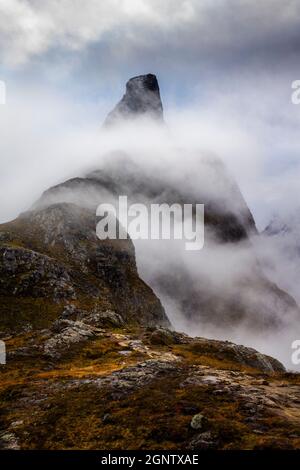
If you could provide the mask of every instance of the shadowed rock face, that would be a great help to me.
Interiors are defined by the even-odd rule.
[[[148,74],[131,78],[126,85],[126,93],[117,105],[108,115],[103,125],[106,127],[116,124],[125,119],[129,119],[146,116],[158,121],[163,121],[163,110],[158,82],[156,76],[152,74]]]
[[[49,326],[53,321],[63,317],[66,311],[71,312],[70,318],[77,320],[87,316],[98,318],[100,324],[119,315],[124,322],[148,325],[168,324],[164,310],[154,293],[139,277],[136,266],[134,247],[130,239],[124,240],[99,240],[96,235],[96,217],[94,211],[71,204],[62,203],[49,206],[43,209],[26,212],[12,222],[0,225],[0,331],[21,330],[27,327],[31,329]]]

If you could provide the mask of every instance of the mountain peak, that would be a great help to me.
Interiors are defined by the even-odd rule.
[[[154,74],[147,74],[134,77],[128,80],[126,84],[126,91],[120,102],[116,106],[108,115],[104,123],[104,126],[109,126],[114,124],[121,120],[126,120],[143,116],[147,116],[157,121],[163,121],[163,108],[161,100],[159,86],[157,78]]]

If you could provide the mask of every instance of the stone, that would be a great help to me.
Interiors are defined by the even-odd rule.
[[[175,338],[173,334],[170,330],[162,328],[161,328],[154,330],[150,337],[150,340],[151,344],[160,345],[168,345],[173,344],[176,342]]]
[[[13,422],[12,422],[10,426],[12,428],[16,428],[23,425],[24,423],[24,421],[22,420],[18,420]]]
[[[54,331],[60,331],[60,332],[51,337],[45,342],[44,346],[44,350],[45,354],[50,356],[54,358],[56,357],[60,357],[62,353],[67,351],[71,345],[84,341],[104,332],[101,330],[85,323],[78,321],[67,320],[63,320],[56,320],[55,325]]]
[[[198,430],[203,429],[204,426],[206,421],[205,417],[200,413],[194,415],[191,421],[191,424],[190,424],[193,429]]]
[[[4,432],[0,434],[0,449],[5,450],[19,450],[20,448],[18,441],[18,440],[15,434],[11,432]]]
[[[124,356],[128,356],[132,354],[132,351],[128,350],[121,350],[123,351],[119,351],[119,354]]]
[[[105,310],[107,311],[99,312],[94,312],[90,315],[88,317],[84,317],[84,321],[90,324],[100,326],[102,327],[107,326],[119,327],[124,326],[125,322],[121,315],[111,310]]]

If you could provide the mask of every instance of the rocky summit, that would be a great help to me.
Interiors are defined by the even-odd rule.
[[[5,342],[7,363],[0,365],[0,449],[188,449],[228,449],[300,448],[300,375],[287,372],[280,362],[253,349],[228,342],[189,336],[176,331],[164,307],[170,297],[183,316],[199,325],[210,323],[232,327],[241,323],[256,331],[280,328],[284,318],[299,313],[297,302],[266,278],[251,250],[251,235],[256,232],[255,222],[236,184],[219,160],[205,157],[197,163],[197,175],[211,175],[193,185],[193,172],[172,179],[163,171],[150,173],[124,153],[119,157],[111,153],[107,164],[84,176],[73,179],[47,190],[32,208],[14,220],[0,226],[0,339]],[[155,267],[149,276],[130,237],[124,240],[99,240],[96,235],[96,208],[99,202],[113,202],[121,193],[134,202],[201,203],[206,204],[207,249],[214,251],[230,249],[232,253],[246,246],[251,258],[244,257],[245,271],[225,295],[202,274],[198,275],[176,252],[156,255],[148,248],[146,253]],[[163,121],[162,106],[156,77],[150,74],[129,80],[124,97],[107,118],[106,124],[147,115]],[[244,294],[250,292],[257,301],[247,305]],[[216,185],[223,190],[217,195],[213,192]]]
[[[126,91],[122,99],[108,115],[104,123],[105,127],[120,123],[125,120],[136,118],[140,118],[142,116],[153,119],[159,122],[163,122],[163,110],[158,82],[156,76],[152,74],[148,74],[131,78],[126,85]]]

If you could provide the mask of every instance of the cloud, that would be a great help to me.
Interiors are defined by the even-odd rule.
[[[72,176],[76,176],[81,172],[83,167],[88,168],[102,151],[99,139],[99,123],[93,107],[86,107],[83,103],[68,99],[65,95],[38,87],[25,87],[11,86],[8,103],[0,108],[1,146],[2,152],[0,182],[0,197],[1,201],[0,216],[0,222],[10,220],[29,208],[42,192],[52,185]]]
[[[115,54],[123,55],[125,50],[128,59],[141,51],[161,54],[161,48],[168,52],[165,56],[181,58],[181,62],[212,56],[221,60],[228,59],[235,60],[239,57],[253,55],[258,56],[263,53],[264,57],[298,51],[300,32],[298,27],[300,8],[298,0],[290,0],[284,3],[279,0],[269,0],[257,3],[250,0],[218,0],[218,2],[191,0],[95,0],[84,2],[77,0],[46,0],[42,2],[35,0],[0,0],[0,34],[2,59],[9,66],[24,64],[34,58],[40,56],[55,48],[65,51],[81,50],[93,43],[106,43],[108,47],[115,46]]]

